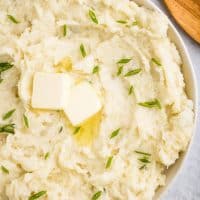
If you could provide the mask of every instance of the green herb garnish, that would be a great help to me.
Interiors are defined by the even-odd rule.
[[[87,54],[86,53],[85,48],[83,44],[80,45],[80,49],[82,56],[82,57],[86,57]]]
[[[123,70],[123,67],[125,66],[120,66],[118,69],[117,76],[121,75],[121,74]]]
[[[7,70],[13,67],[13,64],[11,64],[7,62],[4,62],[0,63],[0,73],[2,73],[2,72]]]
[[[137,159],[142,163],[144,164],[139,168],[141,170],[145,168],[147,164],[149,164],[150,163],[149,158],[151,155],[151,154],[145,152],[139,151],[136,150],[135,153],[136,153],[143,156],[144,157]]]
[[[139,169],[141,170],[145,168],[146,166],[146,164],[142,165]]]
[[[151,154],[145,152],[139,151],[135,151],[135,153],[147,156],[151,156]]]
[[[113,156],[110,156],[107,161],[106,164],[106,169],[110,168],[111,164],[112,164]]]
[[[1,125],[0,128],[0,133],[7,133],[14,134],[14,128],[15,124],[8,124],[4,125]]]
[[[124,76],[127,77],[135,75],[141,72],[143,70],[141,68],[137,68],[139,69],[132,70],[126,73]]]
[[[39,192],[34,194],[30,196],[28,200],[34,200],[40,198],[42,196],[46,195],[47,191],[41,191]]]
[[[59,129],[59,133],[61,133],[63,131],[63,127],[62,125]]]
[[[73,133],[75,135],[80,131],[81,127],[79,126],[80,127],[76,127]]]
[[[67,24],[63,25],[63,36],[66,36],[67,34],[67,25],[65,25]]]
[[[161,105],[158,99],[156,99],[151,101],[139,103],[139,105],[144,107],[151,108],[156,108],[161,109]]]
[[[150,162],[147,157],[145,157],[137,159],[143,163],[147,164],[150,163]]]
[[[24,113],[23,117],[24,123],[26,128],[29,128],[29,122],[27,117]]]
[[[133,59],[129,58],[122,58],[124,59],[120,59],[117,63],[118,64],[127,64],[128,63]]]
[[[93,69],[92,73],[94,74],[99,72],[99,66],[95,66]]]
[[[100,191],[96,192],[92,197],[91,200],[95,200],[99,199],[100,195],[101,197],[102,191]]]
[[[15,109],[13,109],[9,111],[3,115],[2,119],[5,120],[11,117],[14,112],[17,110]]]
[[[3,80],[1,77],[1,73],[13,67],[13,64],[11,64],[7,62],[4,62],[0,63],[0,84]]]
[[[122,24],[127,24],[127,21],[123,20],[118,20],[115,22]]]
[[[6,167],[5,168],[2,164],[1,169],[5,174],[9,174],[9,171]]]
[[[111,133],[110,138],[111,139],[115,137],[119,134],[120,128],[116,130]]]
[[[50,154],[51,153],[47,152],[44,157],[45,160],[47,160]]]
[[[17,20],[16,19],[16,18],[11,15],[7,15],[8,19],[14,23],[16,24],[21,23]]]
[[[133,86],[130,86],[128,94],[131,95],[132,94],[134,90]]]
[[[162,66],[161,62],[154,58],[152,58],[151,61],[157,65],[160,66]]]
[[[94,11],[95,10],[90,9],[88,15],[89,13],[89,16],[94,23],[98,24],[98,20]]]
[[[138,25],[138,21],[134,21],[133,23],[132,21],[132,26],[134,26]]]

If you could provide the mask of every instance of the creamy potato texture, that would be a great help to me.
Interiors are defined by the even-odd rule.
[[[0,200],[25,200],[29,199],[58,200],[100,200],[147,200],[152,199],[157,188],[165,184],[165,170],[179,158],[179,153],[186,150],[191,137],[193,122],[193,102],[187,98],[184,90],[185,86],[181,68],[182,62],[179,54],[175,46],[168,37],[168,20],[159,13],[139,6],[127,0],[20,0],[0,0],[0,63],[10,63],[14,65],[10,68],[1,72],[0,97],[0,168]],[[78,127],[73,127],[63,112],[59,111],[33,109],[30,103],[32,92],[32,85],[34,72],[61,73],[66,73],[75,78],[77,82],[88,81],[96,89],[104,106],[101,111]],[[14,112],[5,116],[7,112],[12,110]]]

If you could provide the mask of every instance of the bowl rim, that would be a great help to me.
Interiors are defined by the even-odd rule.
[[[186,150],[183,154],[182,157],[182,161],[181,159],[180,164],[175,171],[174,174],[169,181],[165,186],[161,187],[161,191],[159,188],[160,191],[156,191],[154,199],[159,199],[164,196],[164,195],[168,190],[169,188],[174,182],[180,173],[182,169],[191,150],[191,147],[193,143],[195,134],[196,134],[197,121],[198,117],[198,89],[197,80],[193,64],[191,60],[191,58],[187,48],[182,38],[182,37],[175,26],[164,11],[159,7],[151,0],[131,0],[139,5],[143,6],[146,8],[157,11],[163,15],[167,17],[169,26],[174,35],[174,39],[173,39],[169,36],[170,40],[175,44],[182,58],[183,63],[184,65],[184,59],[185,61],[185,67],[183,65],[183,69],[186,68],[189,70],[190,81],[192,81],[192,97],[189,98],[193,101],[194,121],[193,130],[191,139]],[[187,86],[185,74],[182,71],[186,85]],[[189,90],[185,89],[185,90],[188,97],[188,91]],[[176,166],[177,160],[176,162],[171,166]],[[176,41],[173,40],[175,39]]]

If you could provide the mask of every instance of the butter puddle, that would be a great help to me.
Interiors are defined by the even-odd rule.
[[[81,145],[85,146],[87,145],[91,145],[94,140],[97,136],[99,132],[100,126],[101,121],[102,111],[98,112],[98,113],[87,120],[82,124],[80,125],[80,129],[74,135],[74,137],[80,146]]]
[[[73,136],[79,145],[84,146],[90,146],[94,140],[98,135],[101,121],[102,113],[102,111],[99,112],[84,122],[78,127],[73,127],[69,121],[67,120],[68,121],[67,125],[72,131]],[[59,73],[68,72],[72,72],[73,70],[73,66],[72,61],[70,57],[67,57],[63,59],[56,65],[55,64],[56,72]],[[78,83],[85,79],[86,74],[85,74],[80,71],[75,71],[78,72],[79,76],[76,81],[76,83]],[[75,132],[76,129],[76,134]]]
[[[56,72],[59,73],[68,72],[72,70],[72,61],[70,57],[67,57],[63,59],[56,65],[55,64]]]

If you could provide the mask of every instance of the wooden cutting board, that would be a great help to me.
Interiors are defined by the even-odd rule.
[[[171,13],[180,26],[196,41],[200,44],[200,0],[164,0],[164,1],[168,8]]]

